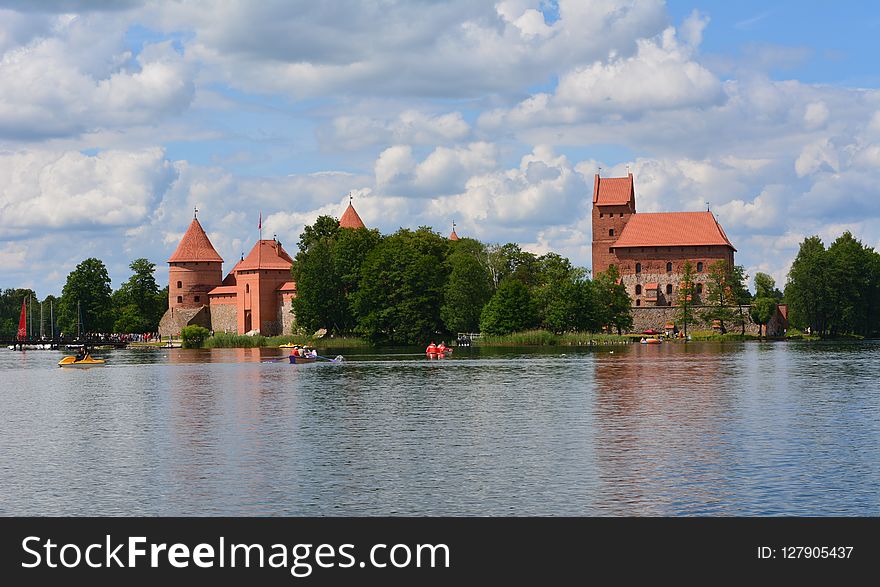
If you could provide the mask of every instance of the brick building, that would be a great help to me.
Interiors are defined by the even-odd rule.
[[[291,280],[290,270],[293,260],[276,239],[259,240],[248,254],[237,263],[225,278],[222,277],[222,260],[198,220],[194,218],[175,251],[169,259],[169,307],[159,324],[161,336],[178,336],[182,328],[195,323],[217,332],[244,333],[255,332],[266,335],[288,334],[292,332],[291,300],[296,294],[296,286]]]
[[[712,212],[687,212],[637,213],[633,178],[632,174],[621,178],[601,178],[597,173],[594,183],[592,214],[592,265],[594,274],[607,270],[610,265],[616,265],[634,305],[638,307],[672,306],[676,303],[682,267],[687,260],[693,265],[696,300],[698,305],[708,282],[708,266],[721,259],[733,266],[735,249]]]

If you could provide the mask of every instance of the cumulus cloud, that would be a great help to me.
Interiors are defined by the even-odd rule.
[[[407,145],[399,145],[388,148],[381,153],[375,165],[375,172],[377,189],[389,195],[434,196],[458,192],[472,176],[495,167],[497,154],[495,145],[485,142],[477,142],[461,147],[438,147],[419,162],[414,158],[412,148]]]
[[[318,131],[318,137],[325,149],[334,148],[349,150],[355,150],[372,145],[379,144],[433,145],[454,143],[466,138],[470,132],[470,126],[463,118],[461,112],[455,112],[433,115],[414,109],[406,109],[392,118],[363,115],[343,115],[334,117],[330,123]]]
[[[154,208],[175,177],[175,170],[159,147],[136,152],[108,151],[91,156],[77,152],[25,151],[0,155],[0,233],[7,237],[61,230],[133,226],[148,219]]]
[[[38,36],[26,44],[8,47],[0,59],[0,139],[31,139],[74,135],[102,128],[149,124],[188,108],[194,93],[193,68],[168,42],[149,44],[134,58],[124,47],[118,19],[98,15],[83,17],[63,15],[52,18],[51,34]]]

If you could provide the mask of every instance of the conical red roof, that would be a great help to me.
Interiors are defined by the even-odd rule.
[[[194,218],[175,251],[168,260],[169,263],[180,262],[222,262],[223,260],[214,248],[202,227],[196,218]]]
[[[236,271],[264,269],[290,269],[293,262],[292,258],[288,254],[276,240],[267,239],[258,241],[249,254],[236,267]]]
[[[450,240],[455,241],[460,240],[459,237],[456,232],[454,228],[448,238]]]
[[[349,205],[340,219],[339,224],[340,228],[350,228],[355,229],[362,228],[366,228],[363,222],[350,202]]]

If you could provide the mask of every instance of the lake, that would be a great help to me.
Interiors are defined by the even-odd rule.
[[[280,349],[134,349],[96,353],[108,359],[107,367],[82,370],[58,369],[59,351],[0,351],[0,515],[256,515],[649,516],[880,515],[880,343],[752,343],[640,345],[550,349],[459,349],[447,360],[430,361],[413,349],[326,350],[323,354],[345,354],[344,363],[297,365],[266,361],[283,356]]]

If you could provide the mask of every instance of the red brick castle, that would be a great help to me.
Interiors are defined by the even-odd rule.
[[[671,306],[676,303],[683,263],[690,261],[693,267],[696,292],[695,303],[699,304],[706,285],[708,266],[721,259],[733,266],[735,249],[712,213],[708,211],[702,212],[637,213],[633,177],[631,172],[626,178],[603,178],[596,174],[594,184],[592,214],[592,267],[594,275],[616,265],[635,307]]]

